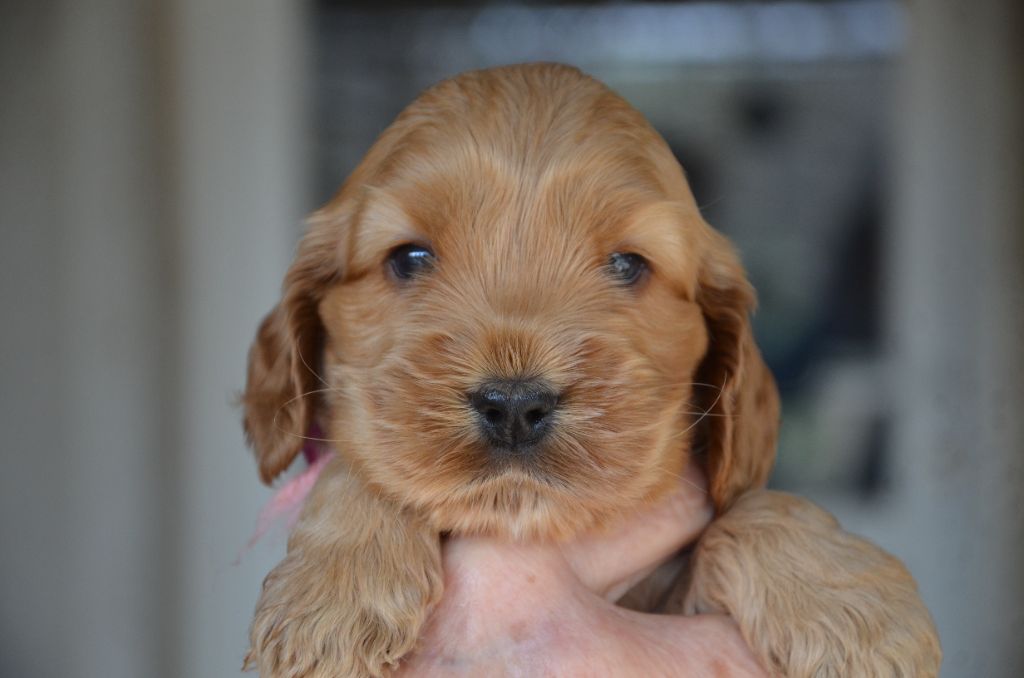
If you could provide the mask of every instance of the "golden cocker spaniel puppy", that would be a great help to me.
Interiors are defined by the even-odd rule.
[[[282,299],[261,325],[250,355],[243,423],[267,483],[288,467],[315,425],[338,449],[316,484],[289,539],[287,557],[267,576],[251,631],[249,663],[267,677],[383,676],[411,650],[442,589],[440,546],[442,533],[486,533],[515,539],[566,538],[608,524],[665,494],[693,454],[702,459],[717,515],[672,589],[656,594],[662,610],[687,614],[716,611],[730,614],[767,671],[780,676],[935,676],[940,658],[937,636],[910,576],[900,563],[871,544],[843,532],[829,515],[800,498],[761,489],[773,463],[779,412],[777,391],[750,332],[754,293],[730,243],[703,221],[675,157],[641,115],[607,87],[572,68],[542,63],[466,73],[436,85],[416,99],[380,137],[335,197],[313,217],[284,283]]]

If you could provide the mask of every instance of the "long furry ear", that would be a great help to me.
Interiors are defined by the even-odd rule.
[[[318,305],[329,284],[340,274],[340,248],[343,244],[338,223],[325,209],[311,217],[309,228],[299,247],[297,255],[285,278],[281,300],[261,323],[249,353],[247,381],[242,397],[245,433],[257,459],[261,479],[268,484],[291,463],[300,450],[318,410],[319,392],[324,387],[319,374],[324,338],[324,330],[319,316]]]
[[[703,255],[697,294],[709,331],[709,349],[698,371],[699,381],[722,389],[700,389],[700,401],[707,414],[702,427],[710,492],[717,512],[725,511],[744,491],[765,485],[774,462],[780,410],[779,398],[774,380],[753,339],[750,318],[756,304],[754,292],[732,246],[725,237],[706,226],[706,250]]]

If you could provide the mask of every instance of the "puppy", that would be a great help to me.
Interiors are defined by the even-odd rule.
[[[784,676],[928,676],[937,674],[940,652],[932,623],[905,568],[878,548],[842,532],[831,516],[795,497],[761,490],[773,463],[779,412],[777,391],[750,333],[754,295],[732,246],[702,220],[676,159],[642,116],[608,88],[568,66],[538,64],[471,72],[436,85],[413,102],[383,134],[332,201],[314,215],[285,281],[282,300],[263,322],[250,353],[243,421],[264,481],[270,482],[290,464],[311,428],[318,427],[339,451],[323,471],[289,540],[287,557],[267,576],[254,619],[247,665],[270,677],[382,676],[414,648],[425,620],[442,593],[440,534],[485,533],[515,539],[563,539],[613,522],[667,493],[692,454],[703,460],[718,517],[700,540],[688,572],[670,588],[653,592],[650,607],[677,613],[724,612],[733,616],[766,670]]]

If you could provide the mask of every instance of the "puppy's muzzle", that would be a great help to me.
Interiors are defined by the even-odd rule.
[[[496,452],[525,453],[542,441],[551,431],[559,397],[555,391],[539,380],[497,380],[484,383],[476,390],[468,394],[470,404],[478,415],[478,425],[483,436]]]

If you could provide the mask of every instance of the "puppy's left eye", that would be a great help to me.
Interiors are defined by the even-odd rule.
[[[607,265],[610,274],[620,282],[625,285],[633,285],[640,281],[644,274],[649,269],[646,260],[640,255],[633,253],[617,253],[610,255]]]

